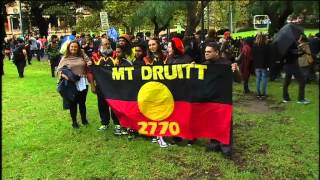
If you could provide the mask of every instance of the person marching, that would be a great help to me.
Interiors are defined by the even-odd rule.
[[[60,55],[60,51],[59,53],[60,47],[58,45],[58,37],[56,35],[52,35],[51,37],[51,41],[48,46],[47,52],[48,56],[48,60],[51,70],[51,76],[54,77],[55,77],[55,70],[59,64],[61,56]]]
[[[16,66],[18,71],[19,77],[22,78],[24,77],[24,69],[26,65],[26,61],[27,53],[25,47],[24,42],[23,40],[19,38],[17,41],[18,41],[18,43],[15,47],[13,51],[13,62]]]

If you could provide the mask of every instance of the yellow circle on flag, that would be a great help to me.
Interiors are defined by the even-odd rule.
[[[153,81],[145,84],[141,87],[138,93],[137,102],[138,100],[138,107],[141,113],[146,117],[154,121],[160,121],[165,119],[169,117],[172,113],[174,109],[174,100],[172,95],[169,89],[163,84],[159,82],[153,82]]]

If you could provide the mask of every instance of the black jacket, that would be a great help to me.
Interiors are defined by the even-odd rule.
[[[78,91],[76,87],[76,86],[75,82],[79,80],[80,78],[79,76],[74,74],[67,66],[63,66],[62,69],[62,73],[66,75],[67,76],[69,80],[64,79],[60,79],[59,83],[58,84],[57,90],[60,94],[63,99],[63,108],[65,109],[69,109],[69,103],[67,102],[74,101]]]
[[[261,68],[265,69],[269,67],[270,67],[269,58],[269,46],[267,45],[259,46],[255,44],[254,43],[252,50],[253,60],[254,68]]]

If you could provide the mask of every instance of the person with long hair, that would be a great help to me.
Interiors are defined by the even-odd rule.
[[[162,51],[161,47],[160,42],[159,40],[155,38],[151,38],[150,40],[149,38],[148,45],[147,56],[143,57],[144,65],[163,65],[165,60],[166,56]],[[158,136],[154,138],[153,137],[152,142],[156,143],[157,142],[160,146],[162,148],[168,147],[168,145],[164,140],[162,136]]]
[[[81,51],[80,46],[77,40],[73,40],[67,45],[66,54],[62,58],[58,66],[57,70],[58,78],[67,80],[68,82],[75,79],[75,84],[77,90],[73,99],[74,100],[66,100],[67,105],[70,111],[70,115],[72,120],[72,128],[79,128],[77,121],[77,107],[78,103],[82,122],[83,125],[88,125],[88,121],[86,115],[86,98],[88,90],[88,82],[86,76],[86,72],[87,64],[90,64],[85,56],[83,51]],[[73,74],[72,75],[65,73],[64,69],[70,69]],[[73,76],[78,78],[71,78]]]
[[[161,48],[160,42],[159,40],[155,38],[151,38],[150,40],[149,38],[148,45],[147,56],[143,59],[146,66],[147,65],[160,65],[164,64],[164,63],[166,56],[162,51]]]
[[[238,58],[239,58],[240,62],[240,70],[242,75],[243,81],[243,90],[245,94],[246,94],[250,93],[249,84],[249,80],[252,68],[252,49],[250,45],[249,39],[245,39],[242,41],[242,45],[240,49],[240,54]]]
[[[256,39],[253,45],[252,51],[253,63],[255,69],[256,79],[256,84],[257,98],[262,99],[266,98],[267,92],[267,83],[268,79],[267,70],[270,66],[270,64],[268,61],[269,57],[268,56],[269,45],[268,47],[266,36],[264,34],[261,33],[257,34]]]

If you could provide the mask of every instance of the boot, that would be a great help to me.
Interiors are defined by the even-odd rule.
[[[78,129],[79,128],[79,124],[77,123],[76,119],[73,119],[72,122],[72,126],[74,129]]]
[[[82,124],[84,125],[88,125],[89,123],[87,119],[85,118],[86,119],[82,119]]]
[[[77,122],[73,123],[72,122],[72,127],[75,129],[79,129],[79,126]]]

